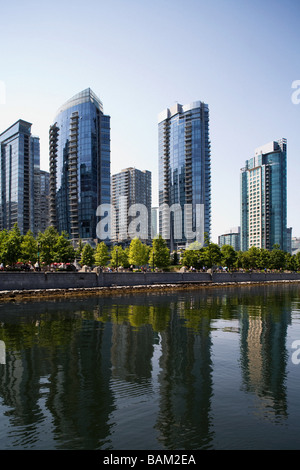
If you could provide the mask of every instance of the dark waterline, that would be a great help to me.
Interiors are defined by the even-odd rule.
[[[298,405],[300,369],[295,341],[300,340],[300,288],[296,285],[274,285],[196,290],[187,292],[131,295],[112,298],[93,297],[68,300],[31,302],[0,305],[0,431],[0,449],[48,449],[153,450],[242,449],[300,449],[300,410]]]

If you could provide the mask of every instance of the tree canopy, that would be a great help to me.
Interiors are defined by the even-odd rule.
[[[129,247],[128,258],[129,264],[137,266],[142,266],[147,264],[148,260],[149,252],[149,248],[147,245],[143,244],[141,240],[138,238],[134,238],[131,242]]]
[[[148,246],[138,238],[131,240],[130,246],[124,249],[120,244],[109,248],[104,241],[98,244],[95,249],[89,244],[85,244],[79,239],[76,251],[66,232],[59,233],[54,227],[50,226],[36,237],[29,230],[25,235],[21,234],[17,224],[10,230],[0,230],[0,263],[14,268],[17,263],[31,263],[33,266],[38,259],[42,265],[48,266],[54,263],[71,263],[78,257],[81,265],[94,266],[110,266],[115,267],[122,266],[126,268],[132,265],[139,267],[143,266],[163,268],[169,267],[171,263],[198,269],[209,268],[216,266],[225,267],[230,270],[236,269],[257,270],[281,270],[300,271],[300,252],[293,255],[280,249],[280,245],[274,245],[271,251],[263,248],[252,247],[246,251],[236,251],[231,245],[224,245],[220,248],[217,244],[211,242],[205,233],[205,243],[203,247],[198,243],[193,243],[183,252],[173,252],[171,257],[166,241],[159,235],[152,240],[152,246]]]
[[[86,266],[92,267],[95,262],[94,250],[93,249],[89,243],[86,243],[83,248],[80,261],[81,265]]]
[[[163,236],[159,235],[153,239],[152,243],[152,247],[149,251],[148,260],[149,265],[152,266],[161,268],[166,267],[170,265],[170,251],[167,246],[166,241],[161,237]]]

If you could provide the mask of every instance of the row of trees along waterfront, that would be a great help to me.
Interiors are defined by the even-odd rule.
[[[129,247],[124,249],[120,246],[114,246],[110,248],[103,242],[99,243],[94,250],[90,244],[83,244],[80,239],[76,250],[74,248],[66,232],[59,234],[54,227],[49,227],[35,239],[31,231],[27,231],[26,235],[22,235],[17,225],[14,225],[13,229],[9,231],[6,230],[0,231],[0,263],[5,267],[15,268],[24,265],[29,265],[33,266],[37,263],[41,266],[49,266],[55,263],[70,264],[77,260],[81,265],[94,266],[108,266],[115,267],[120,266],[127,268],[132,265],[137,266],[144,266],[148,264],[159,268],[168,267],[170,264],[170,253],[165,241],[161,236],[154,239],[151,247],[144,244],[137,238],[132,240]]]
[[[198,248],[196,243],[190,245],[190,249],[185,251],[181,260],[181,264],[188,266],[192,266],[196,269],[202,269],[204,265],[205,267],[219,266],[226,267],[229,271],[242,269],[247,270],[277,270],[300,271],[300,253],[293,255],[280,249],[280,245],[274,245],[271,251],[253,246],[247,251],[236,251],[231,245],[224,245],[220,248],[217,244],[212,243],[206,238],[206,246],[202,248]]]
[[[214,267],[225,267],[229,270],[245,269],[260,270],[279,270],[300,271],[300,253],[293,255],[284,251],[276,244],[271,251],[260,248],[252,247],[246,252],[236,251],[231,245],[225,245],[220,248],[217,244],[213,243],[205,235],[205,247],[200,247],[196,242],[190,245],[189,249],[179,253],[175,252],[170,253],[165,240],[160,235],[152,240],[152,246],[148,246],[136,238],[131,241],[130,246],[124,249],[120,246],[108,247],[104,242],[98,243],[95,249],[79,240],[78,246],[75,250],[66,232],[59,234],[55,228],[49,227],[35,238],[30,230],[26,235],[21,235],[19,228],[16,224],[11,231],[4,230],[0,232],[0,261],[3,265],[15,268],[17,264],[34,265],[38,262],[42,266],[48,266],[55,263],[61,263],[65,264],[72,263],[76,260],[83,266],[119,267],[142,266],[148,265],[152,268],[167,268],[172,265],[191,267],[197,270]]]

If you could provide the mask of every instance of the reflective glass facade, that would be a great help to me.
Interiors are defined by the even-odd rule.
[[[288,251],[287,236],[287,142],[285,138],[280,140],[272,142],[256,150],[254,157],[246,161],[245,167],[241,171],[241,249],[245,251],[254,246],[271,250],[275,244],[278,244],[282,250]]]
[[[204,230],[210,237],[211,211],[211,178],[210,155],[209,124],[209,109],[207,104],[198,101],[191,104],[183,106],[179,104],[162,112],[159,116],[158,132],[159,136],[159,204],[161,208],[165,203],[171,208],[174,204],[181,208],[182,218],[178,217],[171,211],[170,218],[170,247],[174,248],[192,240],[187,239],[184,224],[184,205],[191,206],[192,230],[196,232],[196,204],[204,205]],[[169,215],[159,212],[159,231],[165,239],[168,239],[168,221]]]
[[[112,201],[115,211],[115,220],[112,221],[114,241],[131,242],[128,232],[128,228],[131,222],[136,216],[136,214],[130,217],[129,208],[136,204],[141,204],[147,209],[146,219],[144,222],[145,226],[140,228],[140,238],[145,242],[151,240],[151,217],[152,195],[152,177],[151,172],[147,170],[143,171],[135,168],[127,168],[112,176]]]
[[[32,124],[23,120],[19,120],[4,132],[0,136],[0,160],[1,164],[0,173],[0,230],[6,229],[10,230],[16,222],[22,234],[26,233],[30,229],[36,236],[39,230],[38,207],[40,198],[39,189],[40,153],[40,147],[39,138],[31,135],[31,128]]]
[[[231,229],[224,234],[223,234],[218,237],[218,245],[221,247],[225,245],[229,245],[233,247],[236,251],[240,251],[240,227],[236,227]]]
[[[56,227],[59,231],[67,231],[72,239],[96,239],[96,209],[101,204],[110,203],[110,117],[103,114],[103,105],[91,89],[86,89],[72,98],[61,107],[50,130],[50,224]]]

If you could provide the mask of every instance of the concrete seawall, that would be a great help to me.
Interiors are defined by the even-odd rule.
[[[212,284],[245,283],[257,283],[289,281],[300,281],[300,273],[215,273],[211,274],[207,273],[136,273],[120,273],[116,272],[110,273],[80,272],[5,272],[0,272],[0,293],[4,291],[17,291],[59,289],[82,289],[101,288],[119,286],[136,286],[182,284]]]

